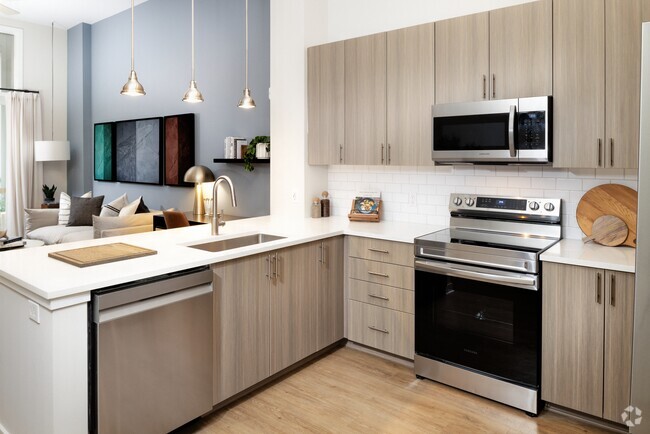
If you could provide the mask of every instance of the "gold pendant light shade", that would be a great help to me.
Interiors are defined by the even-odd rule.
[[[238,104],[238,108],[248,109],[255,108],[256,106],[255,102],[251,96],[250,90],[248,86],[248,0],[245,0],[245,88],[243,92],[243,96],[240,100]]]
[[[143,87],[137,78],[137,74],[136,74],[135,70],[131,70],[130,75],[128,80],[123,87],[121,91],[121,95],[134,96],[140,96],[147,95]]]
[[[255,102],[251,96],[250,91],[247,87],[243,92],[243,96],[240,100],[238,106],[240,108],[249,109],[251,108],[255,108],[256,106]]]
[[[137,78],[137,75],[134,69],[134,0],[132,0],[131,3],[131,69],[130,73],[129,78],[123,87],[121,93],[122,95],[133,96],[142,96],[146,94],[143,87]]]

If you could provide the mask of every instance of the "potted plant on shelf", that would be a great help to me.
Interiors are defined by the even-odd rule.
[[[244,169],[249,172],[255,170],[251,162],[255,159],[266,159],[270,158],[270,136],[255,136],[251,141],[242,157],[244,161]]]
[[[57,188],[53,183],[52,187],[49,187],[45,184],[43,184],[42,189],[43,192],[45,197],[44,200],[45,203],[50,203],[55,201],[54,195],[57,189]]]

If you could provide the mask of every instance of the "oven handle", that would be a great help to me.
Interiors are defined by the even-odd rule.
[[[416,259],[415,262],[415,269],[419,271],[430,272],[443,275],[481,281],[501,285],[517,287],[525,289],[537,291],[537,280],[536,276],[527,276],[511,273],[497,274],[489,273],[465,266],[443,262],[438,262]]]

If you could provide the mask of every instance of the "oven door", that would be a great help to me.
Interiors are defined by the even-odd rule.
[[[433,142],[432,159],[438,163],[469,162],[467,163],[494,162],[506,163],[518,161],[516,145],[516,115],[518,103],[518,99],[487,101],[463,103],[441,104],[433,106]]]
[[[541,293],[538,289],[538,276],[528,275],[443,262],[417,259],[415,265],[415,353],[420,356],[474,370],[515,384],[534,388],[539,387],[540,370],[539,366],[541,315]]]

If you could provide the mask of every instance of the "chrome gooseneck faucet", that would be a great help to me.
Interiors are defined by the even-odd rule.
[[[218,235],[219,227],[224,226],[227,222],[220,221],[223,216],[223,209],[221,213],[217,213],[217,195],[218,187],[221,182],[225,182],[229,185],[231,196],[232,204],[233,208],[237,206],[236,202],[236,198],[235,189],[231,179],[227,176],[220,176],[214,181],[213,192],[213,206],[211,222],[211,235]]]

